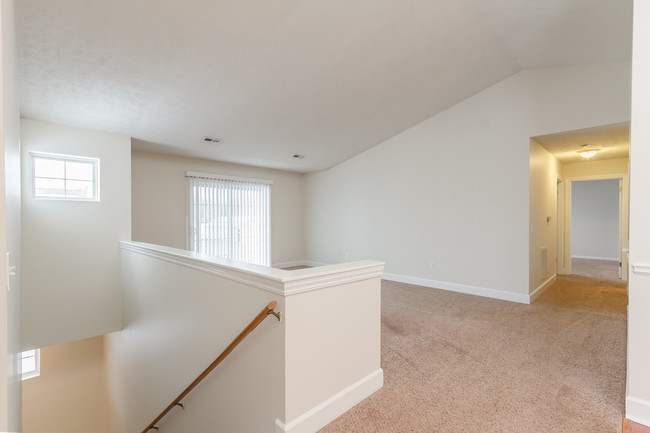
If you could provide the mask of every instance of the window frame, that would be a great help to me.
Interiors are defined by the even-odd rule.
[[[30,151],[30,171],[31,193],[33,199],[44,200],[80,201],[89,202],[100,202],[100,158],[42,152]],[[36,191],[36,179],[43,179],[47,177],[37,176],[35,164],[37,159],[46,159],[72,163],[84,163],[92,166],[92,196],[87,198],[71,196],[56,196],[38,195]],[[77,180],[68,178],[64,172],[64,178],[50,178],[53,179],[59,179],[64,181]]]
[[[20,353],[21,378],[22,381],[27,380],[36,377],[40,376],[40,349],[35,349],[24,351]],[[23,371],[23,360],[28,358],[32,356],[25,356],[25,354],[32,351],[36,352],[34,353],[35,362],[35,369],[27,371]]]
[[[268,263],[264,264],[245,261],[241,263],[249,263],[257,265],[270,267],[272,259],[271,254],[272,249],[271,246],[272,241],[271,230],[271,212],[272,180],[247,178],[240,177],[187,171],[185,175],[187,179],[187,198],[186,215],[187,219],[186,234],[186,248],[191,251],[200,252],[192,248],[194,241],[193,226],[194,222],[193,218],[192,201],[192,179],[197,180],[223,182],[225,181],[239,183],[241,187],[244,184],[254,184],[260,186],[264,185],[268,187],[266,194],[266,214],[265,218],[266,224],[266,233],[265,254]],[[240,261],[236,258],[214,255],[214,257],[218,257],[229,260]],[[209,255],[211,253],[203,253]]]

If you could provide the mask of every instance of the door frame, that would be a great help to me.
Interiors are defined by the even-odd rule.
[[[564,213],[563,217],[558,219],[559,226],[557,230],[562,232],[558,234],[558,274],[571,274],[571,210],[572,188],[573,182],[595,180],[617,179],[621,180],[619,190],[619,263],[620,275],[623,280],[627,280],[628,274],[628,261],[626,251],[628,247],[629,237],[629,173],[615,173],[609,174],[569,177],[564,179],[564,187],[563,192],[564,198],[563,203]],[[558,215],[560,212],[560,198],[558,195]]]

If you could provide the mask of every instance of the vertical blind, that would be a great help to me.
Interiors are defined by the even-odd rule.
[[[205,175],[198,173],[189,172],[185,175],[189,180],[190,209],[189,216],[190,222],[189,226],[190,250],[243,262],[270,266],[270,181],[234,178],[225,176],[205,177],[215,175]]]

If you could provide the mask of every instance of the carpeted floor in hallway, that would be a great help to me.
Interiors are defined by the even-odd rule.
[[[321,433],[383,432],[528,433],[620,432],[624,404],[626,353],[626,289],[623,283],[572,275],[562,277],[531,306],[387,281],[382,281],[382,364],[386,382],[383,388],[324,428]]]

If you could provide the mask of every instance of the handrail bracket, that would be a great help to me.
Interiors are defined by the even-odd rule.
[[[147,433],[152,429],[159,430],[157,423],[176,406],[180,406],[183,410],[185,406],[181,402],[185,396],[199,384],[235,347],[269,315],[274,315],[280,321],[282,313],[273,311],[277,305],[277,301],[271,301],[246,327],[206,369],[169,405],[141,432]]]

